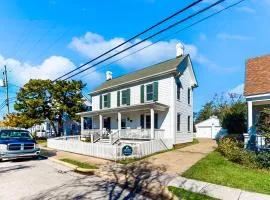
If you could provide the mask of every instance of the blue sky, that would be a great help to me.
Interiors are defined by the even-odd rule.
[[[18,89],[15,85],[21,86],[31,78],[55,78],[120,43],[142,30],[194,1],[188,0],[173,0],[169,1],[161,0],[108,1],[96,0],[91,1],[83,0],[72,1],[68,0],[29,1],[11,0],[9,1],[0,1],[0,70],[5,63],[8,67],[11,86],[11,97],[15,96]],[[270,16],[270,0],[247,0],[241,4],[191,28],[177,34],[139,53],[111,65],[109,61],[100,66],[100,70],[90,73],[85,73],[76,77],[82,79],[87,85],[85,92],[89,91],[105,80],[105,70],[112,70],[115,77],[164,60],[175,57],[175,44],[181,41],[185,46],[186,52],[191,54],[199,85],[195,90],[194,110],[198,111],[204,103],[210,99],[214,94],[235,90],[239,91],[244,81],[245,62],[248,58],[255,57],[269,53],[270,42],[269,38],[270,32],[269,22]],[[190,21],[160,36],[165,36],[183,27],[236,1],[237,0],[227,0],[225,3]],[[200,5],[170,21],[171,23],[188,15],[208,5],[216,0],[206,0]],[[0,104],[4,99],[4,89],[0,87]],[[143,43],[141,47],[150,44],[160,37],[158,37],[150,41]],[[130,51],[118,58],[133,52]],[[0,110],[2,116],[5,110]]]

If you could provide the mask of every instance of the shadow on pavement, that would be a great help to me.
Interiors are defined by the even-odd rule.
[[[28,197],[25,199],[107,199],[111,200],[124,199],[156,199],[154,200],[163,199],[172,199],[172,196],[167,191],[166,187],[162,186],[162,178],[164,175],[165,170],[162,168],[153,166],[146,162],[142,162],[135,165],[121,166],[109,166],[101,173],[106,173],[108,178],[109,179],[105,180],[96,176],[86,176],[78,175],[75,180],[48,190],[46,190],[39,194],[34,196]]]

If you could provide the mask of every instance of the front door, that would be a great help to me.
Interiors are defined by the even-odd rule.
[[[111,129],[111,118],[109,117],[105,118],[104,119],[104,128],[107,128],[105,129],[110,131]]]

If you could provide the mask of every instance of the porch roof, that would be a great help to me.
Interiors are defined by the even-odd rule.
[[[147,102],[145,103],[132,105],[126,106],[117,107],[113,108],[105,108],[101,110],[92,111],[77,113],[77,115],[84,117],[96,116],[98,115],[115,113],[120,112],[129,112],[133,111],[146,110],[152,108],[155,110],[164,111],[169,108],[169,106],[161,103],[155,102]]]

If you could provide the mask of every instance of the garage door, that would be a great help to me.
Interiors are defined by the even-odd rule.
[[[201,138],[211,138],[211,127],[199,127],[197,128],[196,137]]]

